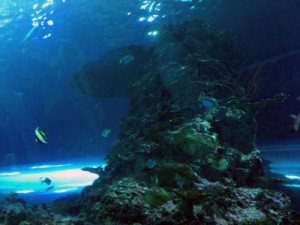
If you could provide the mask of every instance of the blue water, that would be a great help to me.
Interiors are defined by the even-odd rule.
[[[24,199],[29,203],[36,203],[49,202],[61,197],[63,197],[72,194],[79,194],[84,187],[91,185],[98,176],[98,175],[85,171],[80,170],[85,167],[94,167],[105,166],[103,159],[87,158],[81,158],[79,159],[74,159],[55,161],[50,161],[43,163],[22,165],[6,167],[0,169],[0,192],[3,194],[8,194],[12,192],[17,193],[20,197]],[[40,177],[47,177],[52,181],[49,185],[40,181]],[[51,190],[47,190],[50,186]]]
[[[270,109],[258,115],[259,139],[278,138],[277,142],[265,142],[258,145],[264,159],[270,160],[271,172],[278,173],[295,182],[289,187],[299,191],[298,182],[300,175],[300,137],[298,133],[287,132],[291,122],[289,115],[299,113],[299,62],[300,19],[298,1],[289,1],[282,5],[282,1],[277,0],[267,1],[203,0],[195,1],[181,0],[175,1],[118,0],[114,1],[60,0],[0,0],[0,167],[0,193],[17,192],[25,198],[43,200],[79,192],[85,185],[90,185],[96,177],[79,169],[86,166],[102,165],[103,157],[117,140],[121,121],[127,114],[130,107],[130,100],[126,98],[97,98],[84,95],[70,85],[70,78],[86,63],[99,59],[107,51],[132,44],[152,45],[160,36],[160,31],[165,25],[196,18],[203,18],[218,29],[229,31],[245,59],[245,64],[241,71],[250,69],[263,62],[262,75],[263,84],[258,91],[259,99],[270,97],[280,92],[288,93],[290,97],[284,104]],[[44,146],[35,142],[34,129],[39,126],[47,135],[49,143]],[[40,176],[49,176],[53,181],[54,188],[48,191],[46,186],[39,181]],[[104,137],[100,134],[106,129],[112,130],[108,137]],[[280,141],[281,138],[296,138],[292,140]],[[33,167],[49,164],[49,167]],[[206,102],[206,107],[211,107],[210,102]],[[81,158],[88,160],[77,160]]]
[[[266,177],[274,177],[286,179],[289,182],[275,187],[277,189],[286,193],[291,199],[296,210],[299,211],[300,209],[300,154],[300,139],[288,139],[286,140],[280,140],[269,142],[265,142],[258,144],[258,148],[261,152],[262,158],[269,161],[270,163],[266,169]]]
[[[262,158],[271,161],[270,166],[271,172],[274,173],[279,174],[292,181],[292,184],[285,185],[292,188],[296,188],[300,192],[300,177],[300,139],[290,139],[286,140],[267,142],[262,143],[257,146],[261,152]]]

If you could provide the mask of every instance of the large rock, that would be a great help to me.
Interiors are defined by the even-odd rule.
[[[165,27],[158,41],[150,51],[139,47],[135,57],[148,52],[148,57],[144,60],[137,73],[130,76],[129,83],[125,82],[130,89],[131,107],[129,114],[122,122],[118,141],[111,149],[107,156],[108,165],[93,186],[85,190],[82,195],[83,219],[98,224],[263,224],[292,224],[291,205],[288,197],[280,193],[252,187],[263,174],[262,163],[255,145],[256,125],[255,118],[256,112],[267,105],[284,100],[284,96],[277,96],[262,102],[249,103],[243,88],[237,81],[237,71],[239,63],[239,57],[230,39],[226,34],[217,31],[201,21],[195,20],[174,26]],[[86,76],[81,76],[88,89],[96,85],[104,85],[105,83],[94,83],[89,75],[93,73],[92,69],[104,63],[99,61],[94,63]],[[95,89],[87,94],[102,96],[102,92]],[[104,76],[100,70],[95,70],[96,77]]]

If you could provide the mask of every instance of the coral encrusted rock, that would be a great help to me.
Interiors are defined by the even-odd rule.
[[[129,53],[136,59],[144,59],[135,71],[132,67],[136,66],[134,61],[125,65],[118,64],[117,71],[123,71],[123,67],[136,74],[130,74],[130,85],[126,81],[126,88],[130,88],[131,108],[127,117],[122,121],[119,137],[116,143],[110,150],[106,158],[108,165],[93,186],[86,189],[82,195],[83,219],[96,224],[165,224],[293,224],[291,205],[288,197],[281,193],[253,187],[257,179],[263,175],[262,161],[255,146],[256,122],[255,123],[256,106],[265,104],[252,103],[247,99],[244,88],[238,83],[237,74],[240,62],[240,58],[230,38],[223,32],[219,32],[200,20],[194,20],[175,25],[166,26],[160,32],[160,37],[151,48],[136,48]],[[101,70],[92,71],[97,65],[88,65],[80,72],[89,71],[87,77],[79,76],[88,89],[92,85],[92,95],[102,96],[101,87],[102,83],[96,84],[92,76],[102,78]],[[103,67],[104,62],[94,62]]]

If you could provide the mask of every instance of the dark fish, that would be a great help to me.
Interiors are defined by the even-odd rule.
[[[48,191],[54,188],[54,186],[50,186],[45,190]]]
[[[45,184],[50,185],[52,181],[51,180],[50,178],[46,177],[40,177],[41,184],[42,183],[47,183]]]

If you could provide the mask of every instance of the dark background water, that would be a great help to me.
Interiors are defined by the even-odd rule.
[[[94,98],[83,95],[69,85],[70,78],[84,63],[97,59],[108,50],[130,44],[140,44],[151,45],[157,37],[146,35],[150,31],[162,29],[163,25],[195,18],[203,18],[210,24],[220,30],[227,30],[236,43],[244,60],[241,66],[241,74],[250,76],[254,69],[264,61],[260,75],[261,83],[253,100],[269,97],[281,91],[291,96],[285,103],[265,110],[258,115],[258,140],[292,138],[297,138],[300,134],[290,132],[288,128],[291,122],[289,115],[300,112],[299,103],[296,99],[299,94],[300,24],[300,0],[283,1],[278,0],[266,1],[255,0],[251,1],[241,0],[210,0],[181,2],[167,0],[158,2],[113,0],[109,1],[89,1],[83,0],[69,1],[54,0],[48,7],[41,7],[47,0],[26,1],[22,0],[2,0],[0,6],[0,165],[41,161],[87,155],[99,155],[105,153],[117,138],[120,119],[125,116],[129,108],[129,100],[124,98]],[[32,19],[41,15],[46,21],[53,20],[54,25],[39,26],[24,43],[23,40],[32,28]],[[38,126],[48,134],[49,144],[41,145],[35,143],[34,129]],[[104,128],[112,128],[112,133],[107,139],[100,136]],[[152,15],[158,16],[153,22],[139,21],[142,17],[148,18]],[[50,33],[51,37],[42,39]],[[37,8],[33,9],[34,4],[38,4]]]

